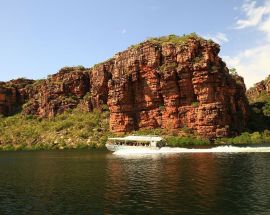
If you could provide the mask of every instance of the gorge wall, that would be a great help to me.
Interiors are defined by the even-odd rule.
[[[248,100],[252,103],[259,101],[263,101],[268,100],[270,99],[270,77],[269,75],[266,79],[257,83],[252,87],[247,90],[246,94],[248,98]]]
[[[0,88],[0,112],[5,115],[14,113],[13,107],[23,104],[23,114],[30,114],[42,117],[51,117],[68,109],[79,108],[85,111],[91,111],[95,108],[102,109],[110,109],[110,131],[118,133],[141,129],[162,128],[170,130],[188,127],[200,136],[210,138],[227,136],[236,134],[242,131],[245,127],[248,115],[248,103],[245,94],[245,86],[242,77],[230,75],[226,65],[218,55],[220,49],[218,44],[201,38],[193,34],[181,37],[172,35],[165,37],[151,39],[118,53],[111,59],[88,69],[81,67],[69,67],[61,69],[58,73],[48,77],[48,79],[36,81],[19,87],[14,86],[8,87],[3,83]]]
[[[25,79],[16,79],[18,80],[14,80],[7,82],[0,82],[0,114],[4,115],[5,116],[13,114],[21,110],[21,106],[25,103],[28,98],[28,94],[26,91],[25,87],[30,85],[34,83],[34,81],[33,80]]]

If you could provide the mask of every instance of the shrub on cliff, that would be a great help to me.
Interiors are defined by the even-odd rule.
[[[151,37],[147,39],[143,42],[135,45],[130,46],[129,48],[137,48],[142,44],[148,41],[149,42],[150,42],[162,45],[168,43],[170,43],[182,45],[184,44],[190,39],[202,40],[203,38],[198,35],[197,34],[193,32],[194,33],[187,34],[187,35],[185,34],[181,36],[176,36],[178,35],[172,34],[167,36],[155,37]],[[214,42],[209,40],[210,44],[212,42]]]
[[[185,35],[179,36],[172,34],[167,36],[157,37],[150,38],[147,40],[156,43],[164,44],[165,43],[184,44],[185,43],[190,39],[201,39],[201,37],[196,34],[197,33],[193,33],[195,32]]]
[[[197,101],[194,102],[193,101],[191,105],[196,108],[197,107],[199,106],[199,102]]]
[[[266,102],[262,108],[263,114],[268,117],[270,116],[270,102]]]

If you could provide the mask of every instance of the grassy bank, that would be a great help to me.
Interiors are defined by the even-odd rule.
[[[24,116],[20,114],[0,119],[0,150],[31,150],[54,149],[90,148],[103,148],[109,134],[108,127],[108,112],[100,112],[96,110],[90,113],[88,112],[83,112],[76,110],[66,112],[51,119],[43,119],[32,116]]]
[[[96,110],[92,112],[83,112],[77,109],[66,112],[51,119],[43,119],[32,116],[24,116],[20,114],[0,119],[0,150],[38,150],[61,149],[79,149],[100,148],[104,148],[107,137],[113,135],[109,132],[108,123],[109,111],[103,112]],[[245,132],[236,137],[228,138],[219,138],[212,142],[207,139],[201,138],[195,135],[187,128],[182,128],[184,129],[171,131],[161,129],[141,130],[132,133],[136,135],[156,135],[163,136],[166,140],[168,146],[179,147],[218,144],[243,144],[270,143],[270,131],[266,130],[259,132]]]
[[[270,131],[266,129],[266,130],[259,132],[258,131],[252,132],[253,131],[248,132],[244,132],[238,136],[234,137],[218,138],[212,141],[208,139],[202,138],[198,136],[193,134],[188,128],[181,128],[183,129],[176,131],[175,129],[173,132],[160,129],[142,130],[134,132],[135,134],[140,135],[156,135],[163,136],[165,139],[168,146],[173,147],[197,146],[204,145],[211,145],[234,144],[260,144],[269,143],[270,145]]]
[[[251,133],[245,132],[238,136],[229,138],[219,138],[215,140],[215,144],[259,144],[270,143],[270,131],[268,130],[266,130],[262,132],[255,132]]]

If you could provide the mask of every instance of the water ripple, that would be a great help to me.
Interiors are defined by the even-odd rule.
[[[115,155],[105,152],[71,151],[73,152],[34,152],[0,153],[0,214],[116,214],[187,214],[198,215],[202,214],[215,215],[256,215],[260,214],[265,215],[270,214],[270,153],[173,153],[157,154],[131,155]]]

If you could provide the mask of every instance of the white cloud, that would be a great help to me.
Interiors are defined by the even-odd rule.
[[[239,75],[243,76],[244,77],[247,88],[248,88],[254,85],[253,84],[258,82],[266,78],[270,73],[270,44],[266,44],[268,45],[262,45],[255,48],[247,49],[241,52],[237,55],[233,57],[225,56],[223,56],[223,58],[229,68],[236,68]]]
[[[214,35],[209,34],[204,36],[205,38],[210,39],[211,39],[215,42],[219,44],[222,44],[228,42],[229,40],[226,34],[219,32]]]
[[[236,55],[231,57],[227,56],[223,57],[225,61],[229,67],[235,67],[240,75],[244,76],[245,82],[247,87],[251,87],[253,84],[258,82],[266,78],[270,73],[270,0],[265,0],[263,6],[256,6],[256,1],[245,1],[242,7],[242,11],[246,17],[243,19],[238,19],[236,22],[236,29],[241,30],[249,27],[253,27],[257,31],[262,33],[262,36],[259,38],[255,38],[259,40],[255,47],[251,47],[247,49],[241,51]]]
[[[122,29],[121,34],[126,34],[127,30],[126,32],[126,29]]]
[[[261,22],[264,15],[269,13],[270,11],[270,5],[268,5],[267,6],[268,2],[266,2],[266,5],[262,6],[256,7],[256,1],[247,1],[242,5],[241,9],[244,14],[245,14],[246,18],[244,19],[238,19],[236,23],[236,29],[243,29],[248,27],[257,26]]]
[[[259,30],[265,33],[266,33],[267,39],[269,43],[270,39],[270,16],[269,16],[260,24],[259,29]]]

